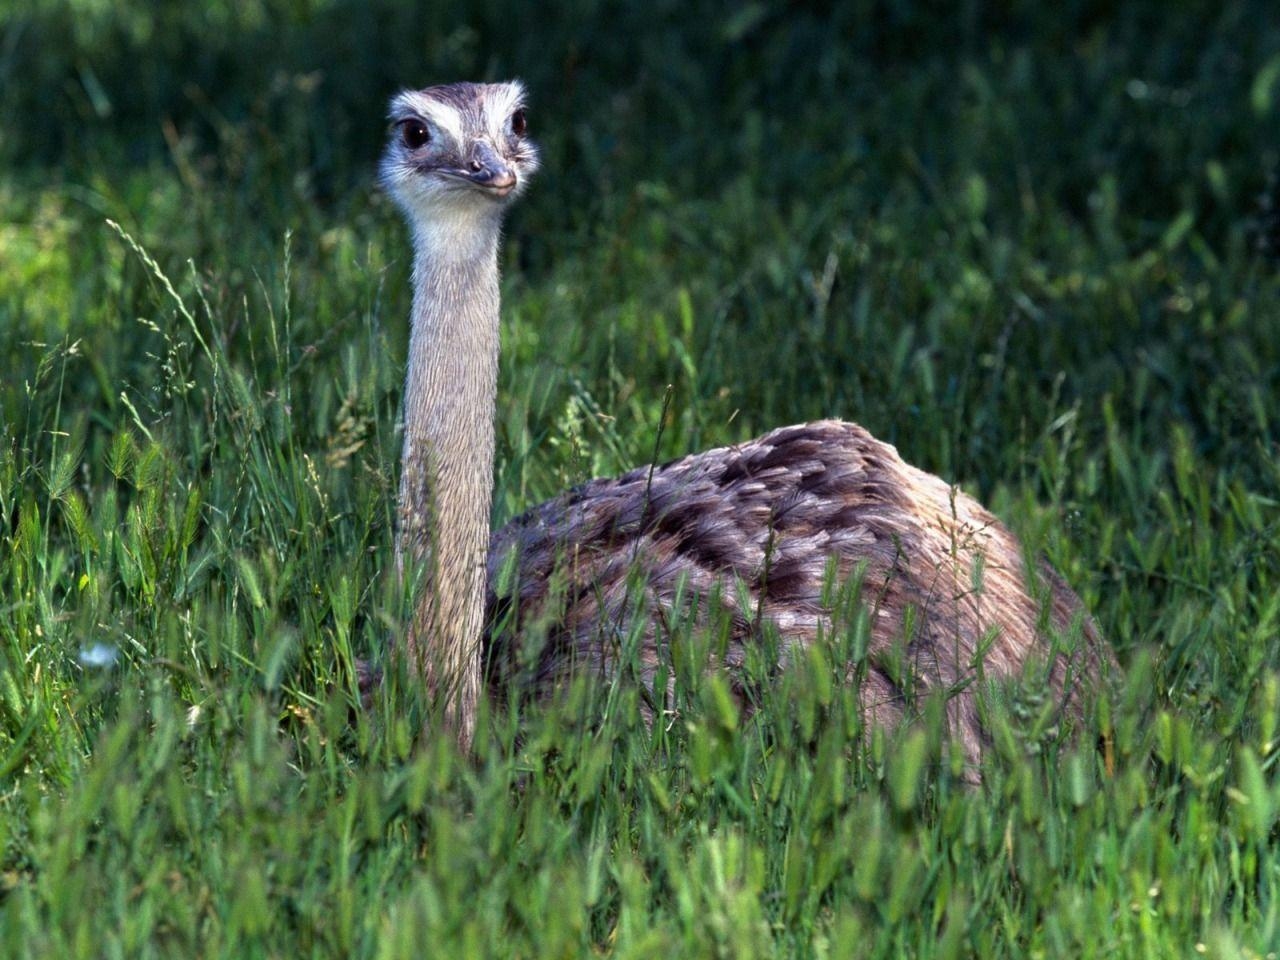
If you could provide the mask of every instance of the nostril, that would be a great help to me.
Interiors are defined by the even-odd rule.
[[[476,159],[472,159],[470,162],[470,167],[473,172],[479,172],[482,168],[482,164],[480,160]]]

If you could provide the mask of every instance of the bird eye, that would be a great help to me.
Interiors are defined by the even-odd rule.
[[[511,124],[512,132],[517,136],[524,136],[527,128],[527,120],[525,108],[520,108],[513,113],[511,119]]]
[[[430,134],[426,124],[416,119],[408,119],[400,122],[402,142],[409,148],[415,150],[420,148],[430,141]]]

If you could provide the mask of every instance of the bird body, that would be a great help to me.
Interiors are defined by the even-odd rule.
[[[984,742],[973,681],[978,677],[1013,679],[1042,667],[1048,696],[1078,713],[1107,656],[1095,626],[1072,591],[1046,563],[1029,570],[1019,543],[999,520],[966,493],[904,462],[895,449],[854,423],[827,420],[779,428],[758,438],[607,479],[594,479],[518,517],[494,535],[489,554],[487,619],[503,632],[488,637],[489,683],[500,691],[513,684],[545,696],[582,672],[612,677],[621,661],[639,664],[643,685],[650,690],[667,656],[673,623],[685,622],[685,609],[713,597],[727,625],[722,661],[747,707],[752,693],[741,689],[749,651],[774,633],[779,667],[817,638],[840,628],[831,589],[856,577],[870,627],[861,695],[868,721],[890,724],[932,692],[947,695],[950,730],[975,762]]]
[[[625,655],[639,663],[643,683],[652,688],[668,653],[672,624],[706,609],[713,597],[728,628],[720,659],[738,683],[752,652],[775,637],[779,664],[834,628],[830,583],[856,578],[870,626],[865,663],[859,672],[867,721],[893,722],[925,695],[945,695],[951,730],[975,768],[984,742],[977,679],[1012,680],[1041,668],[1054,702],[1075,717],[1114,659],[1074,593],[1046,563],[1028,564],[1017,540],[999,520],[960,490],[903,462],[895,450],[852,423],[830,420],[784,427],[750,441],[581,485],[515,519],[489,538],[500,307],[497,258],[502,213],[538,166],[537,150],[527,138],[523,87],[512,84],[453,84],[402,93],[391,102],[392,136],[381,165],[382,181],[407,216],[415,238],[414,295],[406,394],[398,553],[423,571],[405,649],[430,690],[445,700],[444,722],[464,747],[470,743],[483,680],[500,690],[515,684],[537,696],[550,695],[576,674],[615,675]]]

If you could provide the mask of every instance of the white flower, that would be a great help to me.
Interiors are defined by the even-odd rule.
[[[119,656],[119,650],[115,646],[101,643],[95,643],[90,646],[81,649],[78,656],[79,662],[84,666],[92,668],[106,668],[114,665]]]

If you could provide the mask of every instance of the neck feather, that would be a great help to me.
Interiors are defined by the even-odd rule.
[[[497,216],[477,227],[474,217],[468,223],[446,222],[418,228],[415,235],[414,294],[404,408],[404,440],[399,505],[398,567],[408,558],[417,574],[418,598],[407,642],[411,662],[419,669],[432,696],[444,700],[444,718],[465,750],[471,741],[480,686],[482,628],[494,456],[494,420],[499,347],[499,222]]]

